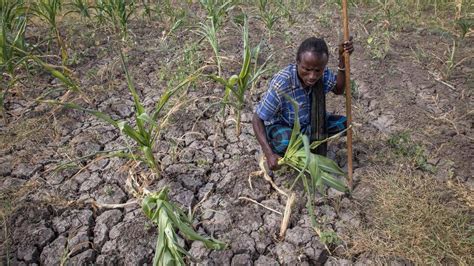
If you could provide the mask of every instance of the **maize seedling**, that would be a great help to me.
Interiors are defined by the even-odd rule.
[[[220,77],[221,73],[221,58],[219,54],[219,45],[217,37],[217,33],[218,29],[211,18],[209,18],[209,23],[200,23],[200,28],[197,32],[202,36],[207,39],[213,50],[218,70],[218,74]]]
[[[66,64],[68,57],[67,51],[65,43],[61,37],[58,26],[57,19],[62,9],[62,5],[60,0],[41,0],[34,3],[31,8],[32,11],[36,16],[45,21],[49,24],[52,34],[54,34],[57,41],[58,46],[60,49],[63,67]]]
[[[139,97],[125,63],[125,57],[121,50],[120,52],[122,65],[125,73],[129,90],[133,98],[135,109],[135,120],[136,126],[134,127],[126,121],[115,120],[106,114],[95,110],[85,108],[73,103],[60,103],[53,101],[48,101],[49,103],[60,104],[67,108],[76,109],[91,114],[113,126],[120,130],[120,132],[124,134],[134,141],[138,146],[139,152],[129,151],[131,152],[115,153],[114,155],[118,157],[123,157],[144,162],[149,167],[159,176],[159,165],[153,153],[153,148],[156,141],[170,114],[169,112],[163,115],[163,109],[173,95],[196,79],[200,74],[201,68],[182,81],[174,88],[166,90],[159,100],[156,104],[155,109],[150,115],[146,112],[143,105],[140,101]],[[158,124],[158,119],[162,120]]]
[[[213,24],[218,28],[222,23],[223,22],[223,18],[227,15],[228,12],[234,8],[234,4],[232,0],[225,1],[221,0],[200,0],[200,4],[206,9],[208,17],[212,20]]]
[[[178,229],[182,236],[190,240],[203,242],[207,248],[219,250],[225,248],[226,244],[220,241],[210,238],[204,237],[195,232],[192,226],[192,219],[185,214],[180,208],[169,201],[168,194],[168,189],[164,188],[159,192],[155,193],[151,193],[144,198],[142,204],[142,208],[146,216],[158,226],[158,238],[157,238],[155,254],[153,261],[153,265],[186,265],[182,256],[189,256],[188,252],[178,244],[177,231]]]
[[[127,39],[128,33],[128,23],[131,16],[134,12],[136,8],[134,1],[114,0],[97,0],[95,8],[97,13],[97,17],[99,21],[108,20],[112,25],[116,33],[120,33],[123,40]]]
[[[257,58],[255,58],[255,66],[253,72],[251,71],[250,66],[252,59],[252,55],[249,43],[248,23],[247,18],[244,18],[243,37],[244,48],[242,68],[239,75],[233,75],[227,80],[226,80],[220,76],[211,75],[211,78],[225,86],[225,94],[222,101],[223,107],[223,117],[225,113],[225,106],[232,106],[236,112],[236,130],[238,137],[240,134],[240,127],[241,111],[243,110],[245,103],[245,94],[247,90],[251,88],[252,84],[265,72],[264,68],[271,56],[267,59],[268,60],[257,69]]]

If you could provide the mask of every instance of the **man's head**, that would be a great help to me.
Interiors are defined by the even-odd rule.
[[[318,80],[323,76],[324,70],[327,64],[329,55],[328,48],[326,42],[322,39],[312,37],[303,41],[301,45],[299,46],[296,57],[298,75],[302,83],[303,87],[307,87],[315,85]]]

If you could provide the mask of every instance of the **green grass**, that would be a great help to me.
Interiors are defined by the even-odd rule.
[[[388,143],[391,148],[398,157],[398,158],[408,160],[414,167],[422,170],[428,172],[435,173],[437,169],[433,165],[428,163],[428,153],[424,147],[420,144],[412,140],[409,132],[401,132],[392,135],[388,140]]]

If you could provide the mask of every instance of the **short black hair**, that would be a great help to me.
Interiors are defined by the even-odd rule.
[[[301,55],[306,52],[311,52],[321,54],[326,54],[329,58],[329,54],[328,47],[324,39],[314,37],[310,37],[303,41],[300,45],[298,49],[296,57],[296,61],[299,62],[301,59]]]

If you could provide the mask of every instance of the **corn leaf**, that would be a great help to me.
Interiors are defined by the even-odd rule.
[[[317,154],[315,154],[315,159],[317,163],[321,168],[322,170],[327,172],[332,173],[339,175],[345,175],[345,174],[342,170],[337,164],[337,163],[330,159],[324,156]]]

